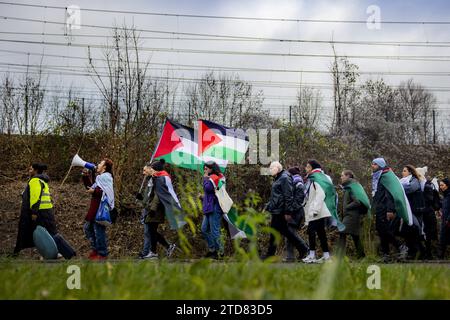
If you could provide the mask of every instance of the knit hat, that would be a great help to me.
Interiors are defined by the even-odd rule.
[[[164,170],[165,160],[163,159],[158,159],[160,160],[156,160],[150,163],[150,167],[156,171],[160,171]]]
[[[428,172],[428,168],[429,167],[425,166],[421,168],[416,168],[417,173],[423,177],[425,177],[427,172]]]
[[[373,160],[372,163],[376,164],[381,168],[385,168],[387,166],[386,162],[384,158],[377,158]]]

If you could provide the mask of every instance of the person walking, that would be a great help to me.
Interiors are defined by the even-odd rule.
[[[203,189],[204,193],[201,197],[202,202],[203,216],[201,227],[202,234],[207,243],[208,251],[205,257],[208,258],[219,259],[223,254],[223,243],[221,237],[221,224],[223,213],[216,195],[215,191],[219,184],[220,180],[224,180],[224,176],[221,172],[219,167],[215,161],[209,161],[204,164]]]
[[[274,179],[271,189],[271,193],[269,201],[265,208],[271,215],[271,222],[270,227],[281,234],[282,236],[286,237],[289,242],[292,243],[299,253],[300,260],[305,255],[308,250],[307,246],[301,238],[293,230],[288,228],[288,221],[292,216],[293,193],[294,186],[292,177],[282,166],[278,161],[274,161],[270,165],[269,169],[271,174]],[[262,258],[265,259],[274,256],[276,252],[277,246],[275,236],[271,232],[267,252],[267,254]]]
[[[330,255],[325,227],[329,217],[337,218],[336,201],[336,192],[334,186],[326,175],[322,171],[322,166],[315,160],[308,160],[306,167],[307,176],[306,193],[305,216],[305,221],[308,226],[309,247],[309,253],[307,257],[302,260],[306,263],[321,263],[330,259]],[[323,254],[320,259],[316,259],[316,236],[318,236]],[[338,225],[342,223],[336,219]]]
[[[390,245],[393,245],[399,252],[399,258],[402,259],[406,258],[408,252],[408,248],[400,243],[395,236],[391,223],[396,216],[397,210],[407,211],[409,207],[407,200],[399,180],[387,165],[384,158],[377,158],[372,161],[371,167],[373,172],[372,177],[372,186],[373,206],[375,211],[376,223],[376,229],[379,237],[382,255],[382,262],[388,263],[392,261],[390,254]],[[396,207],[394,195],[401,207]]]
[[[18,255],[21,250],[24,249],[34,247],[33,233],[37,226],[39,225],[45,228],[51,236],[57,235],[57,228],[54,215],[52,199],[48,183],[50,179],[47,174],[43,172],[47,170],[47,165],[40,163],[33,163],[28,169],[29,179],[26,187],[22,195],[22,203],[16,243],[13,254]]]
[[[289,174],[291,174],[293,181],[293,194],[292,215],[286,215],[289,230],[293,233],[298,235],[299,238],[304,242],[304,241],[298,234],[298,231],[304,222],[305,215],[304,212],[305,188],[302,176],[302,171],[300,167],[296,166],[288,169]],[[289,241],[285,237],[286,241],[286,247],[287,255],[285,261],[288,262],[292,262],[296,261],[294,249],[295,249],[294,245]]]
[[[440,213],[441,220],[440,239],[440,246],[439,259],[445,259],[446,248],[450,243],[450,178],[444,178],[439,183],[440,189],[443,195],[442,203]]]
[[[346,239],[349,234],[352,238],[355,246],[357,257],[361,258],[365,257],[364,249],[360,237],[362,221],[363,216],[369,212],[371,208],[369,199],[361,184],[355,179],[354,174],[351,170],[344,170],[341,175],[342,188],[344,189],[343,204],[343,218],[342,222],[346,228],[343,231],[339,233],[339,240],[338,244],[340,257],[345,256],[346,246]]]
[[[412,211],[414,221],[413,226],[404,226],[402,233],[404,235],[408,249],[408,257],[411,259],[415,259],[420,252],[420,258],[425,259],[425,248],[422,242],[425,240],[425,236],[423,224],[423,215],[425,211],[425,203],[422,186],[421,177],[414,166],[410,165],[406,165],[402,171],[402,178],[400,181],[403,187]]]
[[[86,237],[90,241],[91,251],[88,257],[91,260],[105,260],[108,256],[108,244],[106,230],[106,225],[97,222],[96,219],[98,211],[101,210],[102,202],[106,201],[108,203],[110,210],[114,209],[114,197],[113,174],[113,163],[111,159],[105,158],[96,166],[96,174],[95,181],[93,184],[94,173],[86,169],[83,170],[83,183],[87,189],[87,193],[91,195],[91,200],[87,215],[85,217],[84,229]]]
[[[141,201],[142,205],[144,206],[144,210],[142,219],[144,223],[144,247],[140,257],[143,259],[158,259],[157,248],[158,243],[162,245],[166,251],[166,257],[171,257],[176,248],[176,244],[168,242],[164,236],[158,230],[159,226],[164,223],[167,218],[172,229],[180,229],[185,223],[183,220],[183,215],[179,201],[172,184],[170,175],[164,170],[165,160],[161,159],[147,164],[143,169],[143,173],[149,180],[143,194],[138,194],[137,199]]]
[[[437,189],[434,184],[431,180],[427,175],[428,167],[424,167],[422,168],[415,168],[421,178],[422,189],[423,193],[425,208],[423,215],[423,221],[425,237],[425,257],[427,260],[431,260],[434,258],[433,253],[434,244],[438,239],[438,232],[437,223],[436,212],[438,212],[441,206],[438,187]]]

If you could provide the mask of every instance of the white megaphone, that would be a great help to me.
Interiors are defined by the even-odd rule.
[[[88,169],[90,170],[94,170],[95,168],[95,164],[87,162],[80,158],[78,154],[77,154],[73,157],[72,161],[71,166],[83,167]]]

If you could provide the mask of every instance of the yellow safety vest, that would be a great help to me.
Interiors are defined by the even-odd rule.
[[[29,180],[30,200],[30,210],[40,199],[39,210],[54,208],[53,206],[48,184],[44,180],[37,178],[33,178]],[[45,187],[42,191],[42,196],[41,193],[42,185]]]

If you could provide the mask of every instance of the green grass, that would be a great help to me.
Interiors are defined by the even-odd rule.
[[[99,263],[76,260],[69,263],[48,263],[8,260],[0,261],[0,299],[450,299],[449,265],[428,265],[406,264],[381,265],[381,289],[370,290],[366,287],[368,263],[335,262],[324,265],[307,265],[301,264],[263,263],[258,261],[238,262],[212,262],[207,259],[189,263],[179,262],[130,261]],[[69,275],[66,271],[70,264],[77,264],[81,270],[81,290],[67,290],[66,282]]]

